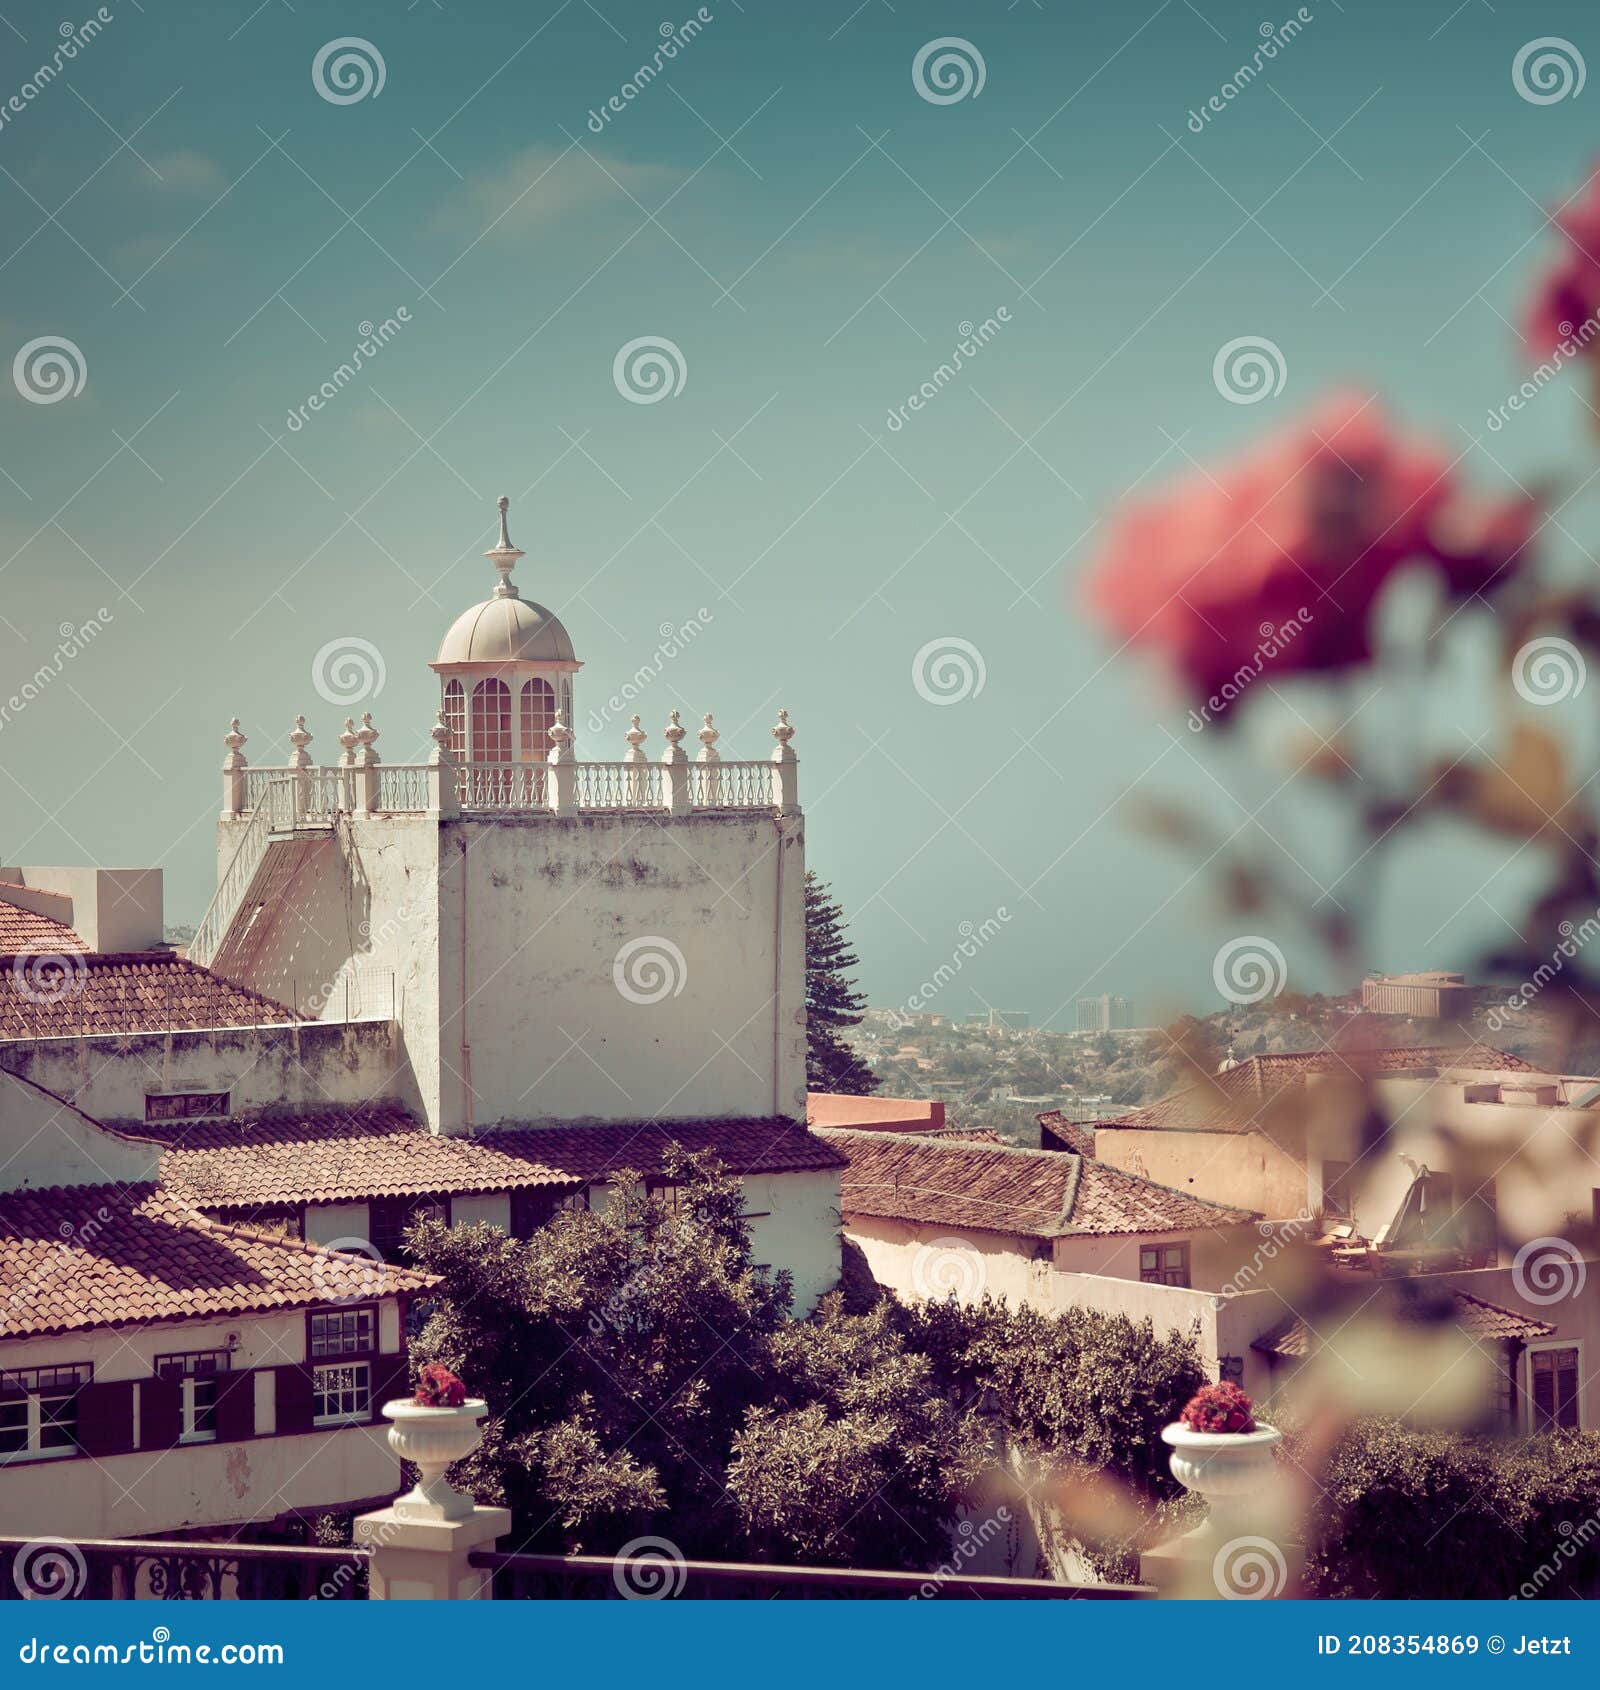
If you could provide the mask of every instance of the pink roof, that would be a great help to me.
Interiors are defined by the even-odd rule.
[[[807,1093],[807,1121],[812,1127],[905,1132],[926,1132],[943,1128],[945,1124],[945,1107],[943,1101],[846,1095],[812,1091]]]

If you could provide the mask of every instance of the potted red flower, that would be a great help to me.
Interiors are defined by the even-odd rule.
[[[1173,1476],[1188,1489],[1204,1496],[1214,1511],[1227,1510],[1231,1500],[1259,1490],[1269,1481],[1274,1465],[1274,1451],[1282,1436],[1276,1428],[1256,1420],[1250,1397],[1235,1383],[1224,1381],[1204,1386],[1185,1405],[1178,1420],[1163,1429],[1162,1438],[1171,1448],[1170,1466]]]
[[[488,1414],[485,1399],[469,1397],[461,1378],[440,1363],[428,1363],[420,1370],[413,1397],[386,1402],[381,1410],[390,1423],[388,1444],[401,1459],[415,1465],[420,1473],[416,1486],[394,1504],[395,1513],[408,1519],[457,1520],[473,1513],[474,1500],[452,1488],[445,1476],[449,1467],[471,1453],[482,1439],[479,1422]]]

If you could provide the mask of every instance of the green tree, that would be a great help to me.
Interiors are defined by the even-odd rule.
[[[843,910],[813,871],[807,870],[804,883],[806,950],[807,1085],[809,1090],[865,1096],[879,1089],[878,1075],[839,1036],[840,1030],[860,1024],[866,1007],[866,997],[854,987],[852,973],[860,964],[848,938]]]

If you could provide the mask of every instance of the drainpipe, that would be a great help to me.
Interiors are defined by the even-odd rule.
[[[468,1022],[469,991],[468,978],[468,848],[466,838],[459,839],[458,869],[460,880],[460,936],[459,959],[460,989],[459,1021],[460,1027],[460,1068],[462,1079],[462,1106],[464,1127],[469,1134],[474,1127],[474,1099],[471,1072],[471,1051]]]
[[[774,1117],[784,1113],[780,1106],[780,1097],[782,1068],[783,1010],[782,1000],[783,960],[782,938],[783,934],[784,852],[785,840],[783,818],[775,815],[776,851],[775,885],[773,1031],[772,1113]]]

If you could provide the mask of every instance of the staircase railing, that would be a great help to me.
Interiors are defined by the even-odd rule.
[[[258,801],[185,955],[204,968],[212,964],[264,857],[272,834],[292,828],[295,819],[296,797],[293,776],[263,782],[262,801]]]

